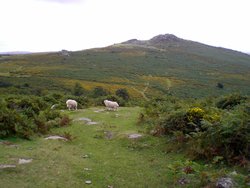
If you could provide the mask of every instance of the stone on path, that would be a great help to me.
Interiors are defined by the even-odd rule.
[[[93,183],[89,180],[86,180],[85,182],[86,184],[90,184]]]
[[[18,164],[24,164],[31,163],[33,159],[24,159],[20,158],[18,162]]]
[[[234,187],[234,183],[232,179],[232,178],[225,177],[227,178],[224,177],[219,179],[218,180],[216,183],[216,188],[233,188]]]
[[[85,171],[91,171],[93,169],[88,168],[84,168]]]
[[[133,133],[134,134],[130,134],[129,133],[128,138],[132,139],[136,139],[142,137],[142,135],[141,134]]]
[[[189,180],[185,178],[180,178],[178,181],[179,184],[184,185],[190,183],[190,180]]]
[[[88,118],[84,117],[76,119],[79,121],[82,121],[91,122],[92,120]]]
[[[89,158],[89,155],[86,154],[81,157],[85,158]]]
[[[0,164],[0,169],[12,168],[16,168],[16,165],[4,164]]]
[[[106,110],[104,109],[97,109],[99,110],[94,110],[94,112],[99,113],[100,112],[104,112]]]
[[[64,138],[65,137],[54,135],[56,136],[50,136],[44,139],[47,140],[63,140],[68,141],[68,139]]]
[[[92,122],[88,122],[87,125],[97,125],[98,123],[99,122],[95,122],[91,121]]]
[[[88,125],[95,125],[99,123],[97,122],[95,122],[90,119],[85,117],[82,117],[75,120],[76,121],[83,121]]]

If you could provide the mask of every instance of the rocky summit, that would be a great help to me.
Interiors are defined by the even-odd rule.
[[[154,37],[149,40],[150,43],[159,43],[174,42],[180,42],[184,40],[182,39],[181,39],[172,34],[160,34],[162,35],[158,35]]]

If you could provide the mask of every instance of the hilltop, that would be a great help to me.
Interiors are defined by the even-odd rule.
[[[0,68],[1,90],[6,91],[5,85],[19,88],[25,83],[31,88],[66,91],[72,89],[73,85],[78,82],[87,90],[91,90],[98,85],[112,92],[120,88],[126,88],[133,97],[152,96],[158,96],[164,94],[178,95],[184,97],[198,97],[212,95],[219,95],[234,92],[250,93],[250,56],[246,54],[233,50],[206,45],[198,42],[182,39],[170,34],[156,36],[148,40],[140,40],[134,39],[102,48],[98,48],[72,52],[64,50],[56,52],[9,56],[0,55]],[[223,87],[217,87],[219,83]]]

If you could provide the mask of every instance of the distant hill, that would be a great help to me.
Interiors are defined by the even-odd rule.
[[[140,40],[134,39],[106,47],[72,52],[64,50],[59,52],[35,54],[21,55],[6,57],[0,57],[0,78],[3,82],[7,82],[17,86],[26,83],[31,87],[50,90],[70,90],[77,81],[86,89],[90,90],[97,86],[101,86],[113,92],[120,88],[126,88],[133,97],[142,97],[159,96],[167,94],[176,95],[186,97],[198,97],[212,95],[217,95],[234,92],[250,93],[250,56],[240,52],[222,48],[215,47],[192,41],[179,38],[171,34],[165,34],[156,36],[148,40]]]
[[[9,52],[0,52],[0,55],[13,55],[26,54],[30,54],[33,52],[21,51],[13,51]]]

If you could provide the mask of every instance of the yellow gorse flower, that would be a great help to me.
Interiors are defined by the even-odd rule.
[[[189,109],[187,113],[187,116],[189,121],[193,121],[195,119],[199,118],[203,118],[203,117],[205,113],[206,112],[202,109],[198,107],[194,107],[190,109]]]

